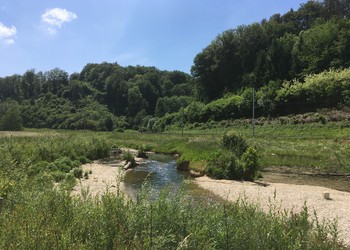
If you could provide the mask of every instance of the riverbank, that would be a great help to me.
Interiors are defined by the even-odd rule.
[[[280,211],[288,211],[299,212],[306,203],[307,208],[312,219],[314,214],[316,210],[319,221],[328,220],[338,220],[338,228],[341,232],[340,237],[348,247],[350,244],[350,215],[349,211],[350,197],[350,193],[339,191],[333,189],[315,186],[286,184],[280,183],[259,183],[224,180],[214,180],[205,176],[194,179],[194,182],[199,186],[211,192],[220,197],[229,201],[235,201],[240,198],[245,198],[246,201],[258,204],[264,211],[269,211],[272,206]],[[325,199],[323,196],[324,191],[330,193],[330,199]]]
[[[89,195],[93,197],[100,195],[106,192],[125,192],[125,187],[123,183],[124,171],[121,167],[113,166],[101,163],[98,161],[94,161],[94,162],[82,165],[83,172],[92,172],[88,176],[88,178],[82,178],[78,180],[76,185],[72,191],[72,194],[77,195],[82,195],[85,191]]]

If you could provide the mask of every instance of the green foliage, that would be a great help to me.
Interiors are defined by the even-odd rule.
[[[248,145],[246,141],[243,137],[244,136],[239,135],[233,130],[228,130],[223,136],[221,142],[221,146],[225,149],[229,150],[233,152],[239,157],[241,157],[244,152],[248,149]]]
[[[128,151],[126,152],[124,152],[122,156],[122,159],[127,162],[131,162],[132,166],[135,162],[135,159],[133,154]]]
[[[143,147],[139,148],[137,153],[137,157],[142,158],[148,158],[148,157],[144,149],[142,148]]]
[[[202,120],[219,120],[236,118],[240,117],[241,114],[240,109],[243,99],[241,96],[236,95],[232,95],[232,96],[225,97],[220,99],[218,99],[206,105],[203,111],[203,115],[204,119]]]
[[[337,232],[330,229],[333,225],[329,223],[323,223],[310,219],[309,213],[306,207],[299,213],[281,213],[271,208],[269,212],[265,213],[258,207],[243,200],[239,200],[230,204],[204,201],[195,201],[185,193],[173,194],[166,190],[161,193],[159,199],[152,199],[152,193],[145,187],[145,191],[139,195],[135,201],[127,200],[121,192],[115,194],[107,192],[98,200],[88,197],[84,200],[70,195],[66,192],[49,189],[40,190],[36,187],[23,186],[8,197],[8,201],[2,212],[3,216],[0,221],[0,249],[16,247],[18,249],[57,249],[68,248],[91,249],[179,249],[183,248],[194,249],[228,249],[231,245],[239,249],[296,249],[300,248],[323,249],[342,249],[338,243]]]
[[[249,147],[244,153],[241,158],[242,166],[243,164],[244,179],[247,180],[253,180],[258,177],[259,171],[258,155],[257,150],[252,147]]]
[[[308,1],[296,11],[292,10],[282,15],[278,14],[271,16],[269,20],[264,19],[259,23],[255,23],[245,26],[239,26],[235,29],[226,30],[219,35],[200,53],[196,55],[191,71],[193,75],[198,79],[203,91],[202,96],[210,101],[219,98],[228,91],[237,92],[243,87],[252,87],[259,88],[269,81],[290,80],[296,77],[302,78],[309,74],[319,73],[330,68],[341,68],[350,66],[349,55],[350,55],[349,38],[350,13],[344,1],[326,1],[322,2]]]
[[[82,168],[78,167],[74,167],[76,168],[73,168],[73,171],[72,169],[74,177],[79,179],[83,177],[83,172]]]
[[[346,105],[349,98],[348,94],[348,90],[350,87],[349,75],[350,69],[345,69],[343,70],[331,70],[319,74],[307,76],[304,80],[304,82],[295,81],[289,82],[285,82],[283,86],[277,91],[276,101],[278,106],[278,113],[282,114],[291,113],[303,113],[309,111],[314,111],[319,108],[334,107],[341,105]]]
[[[21,115],[19,108],[18,103],[10,101],[0,103],[0,130],[11,131],[17,131],[22,130],[22,123],[23,123]]]
[[[243,177],[244,172],[242,166],[241,166],[237,157],[234,153],[229,151],[223,150],[224,151],[219,151],[208,164],[208,166],[206,170],[207,175],[216,179],[228,179],[243,180],[244,176]]]
[[[218,151],[214,157],[209,161],[206,169],[206,173],[210,176],[219,179],[249,180],[249,181],[253,180],[257,177],[260,170],[258,160],[258,154],[256,150],[252,147],[248,147],[248,143],[243,137],[238,135],[235,131],[231,130],[224,133],[220,143],[223,150]]]

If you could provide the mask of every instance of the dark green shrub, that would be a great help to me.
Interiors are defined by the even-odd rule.
[[[41,161],[35,164],[30,165],[28,169],[28,176],[34,176],[46,170],[47,168],[49,163],[45,161]]]
[[[78,159],[81,164],[85,164],[91,162],[86,156],[79,156]]]
[[[100,159],[104,158],[109,156],[110,148],[109,144],[105,140],[93,138],[92,141],[87,148],[86,157],[91,160]]]
[[[51,174],[55,182],[60,182],[65,179],[65,175],[64,173],[59,171],[54,171],[56,172],[52,172]]]
[[[222,150],[217,153],[209,162],[208,166],[206,170],[207,175],[216,179],[229,179],[242,180],[244,177],[244,172],[242,167],[239,162],[237,157],[234,153],[227,150]]]
[[[69,190],[73,188],[75,186],[76,182],[76,178],[72,172],[70,172],[65,174],[65,178],[62,183],[64,188],[64,189]]]
[[[84,176],[82,176],[86,179],[90,178],[89,177],[89,171],[85,171],[84,174]]]
[[[187,171],[189,170],[189,165],[190,163],[187,159],[186,161],[183,157],[179,157],[181,158],[178,158],[176,162],[177,168],[178,170]]]
[[[243,137],[239,135],[234,131],[230,130],[225,133],[222,138],[221,145],[223,148],[229,150],[233,152],[239,157],[241,157],[243,153],[247,150],[248,146],[246,141]]]
[[[148,158],[147,154],[146,153],[143,149],[139,149],[137,155],[137,157],[142,158]]]
[[[258,154],[256,150],[252,147],[249,147],[246,152],[242,155],[241,160],[242,166],[243,164],[244,178],[246,180],[253,180],[257,177],[259,173]]]
[[[83,172],[82,168],[78,167],[77,167],[73,169],[73,176],[74,174],[75,178],[79,178],[79,179],[83,177]]]
[[[206,174],[211,177],[217,179],[222,179],[245,180],[253,180],[257,177],[259,173],[258,156],[257,152],[253,147],[249,147],[243,154],[239,159],[236,154],[231,151],[227,150],[223,150],[216,153],[214,157],[210,160],[206,169]]]

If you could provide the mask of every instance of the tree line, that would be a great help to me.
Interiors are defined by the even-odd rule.
[[[161,131],[172,126],[179,126],[183,115],[186,123],[202,122],[249,117],[251,112],[253,88],[257,97],[257,116],[274,116],[314,111],[320,108],[335,108],[350,105],[349,81],[350,53],[350,0],[325,0],[323,1],[309,1],[296,10],[291,10],[284,14],[276,14],[258,23],[243,25],[225,31],[218,36],[194,58],[191,75],[178,71],[162,71],[154,67],[134,66],[123,67],[115,63],[87,64],[80,73],[69,74],[63,70],[58,68],[45,72],[29,70],[22,75],[14,75],[0,78],[0,130],[20,129],[22,123],[25,127],[42,128],[108,130],[128,128],[155,131]]]

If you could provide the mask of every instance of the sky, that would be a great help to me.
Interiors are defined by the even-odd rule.
[[[0,0],[0,77],[16,74],[22,74],[31,69],[44,72],[57,67],[69,73],[80,72],[87,63],[99,63],[104,62],[117,63],[122,66],[134,65],[154,66],[161,70],[179,70],[189,73],[195,56],[203,50],[218,35],[228,29],[233,29],[240,25],[248,25],[254,22],[260,22],[263,18],[267,18],[276,13],[284,14],[292,8],[295,10],[307,0],[134,0]]]

